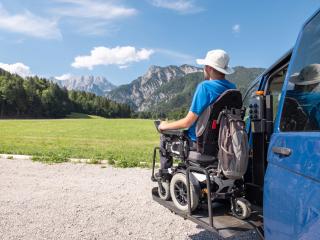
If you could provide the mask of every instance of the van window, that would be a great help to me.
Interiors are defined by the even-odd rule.
[[[292,63],[291,69],[288,75],[289,79],[287,89],[280,125],[281,131],[320,131],[320,14],[318,14],[306,25],[301,36],[299,45],[297,47],[296,55]]]
[[[273,120],[274,122],[278,109],[278,107],[281,96],[282,88],[285,78],[287,70],[287,66],[286,66],[271,75],[268,81],[267,92],[270,95],[272,95],[273,113]]]

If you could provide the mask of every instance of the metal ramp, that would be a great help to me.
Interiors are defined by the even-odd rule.
[[[263,239],[262,220],[262,216],[261,209],[252,209],[254,210],[252,214],[248,220],[241,220],[231,215],[224,204],[216,202],[212,203],[212,226],[210,226],[209,216],[207,208],[203,207],[199,210],[195,211],[191,214],[181,211],[175,207],[172,201],[168,201],[162,200],[159,196],[157,187],[152,189],[152,196],[154,200],[174,213],[177,214],[185,219],[188,219],[194,222],[203,228],[209,231],[216,233],[225,238],[236,236],[242,234],[247,231],[253,230],[257,235],[257,239]]]

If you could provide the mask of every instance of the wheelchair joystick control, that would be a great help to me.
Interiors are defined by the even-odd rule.
[[[161,122],[161,120],[156,120],[155,119],[154,124],[158,132],[161,133],[160,129],[159,131],[159,126]]]

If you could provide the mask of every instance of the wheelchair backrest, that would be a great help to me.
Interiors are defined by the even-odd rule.
[[[202,114],[199,116],[196,127],[197,144],[197,152],[201,153],[206,155],[217,156],[218,152],[218,145],[219,125],[217,124],[217,120],[220,113],[223,109],[242,109],[242,96],[240,90],[230,89],[221,94],[219,98],[204,110]]]

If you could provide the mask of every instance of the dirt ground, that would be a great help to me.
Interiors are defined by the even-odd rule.
[[[155,184],[150,181],[150,170],[137,168],[121,169],[109,167],[103,168],[99,165],[65,163],[61,164],[50,165],[24,160],[18,160],[0,159],[0,239],[111,239],[191,239],[195,240],[210,239],[220,239],[218,236],[202,229],[192,222],[183,220],[152,200],[151,189]],[[239,238],[231,239],[256,239],[252,234],[247,234]]]

